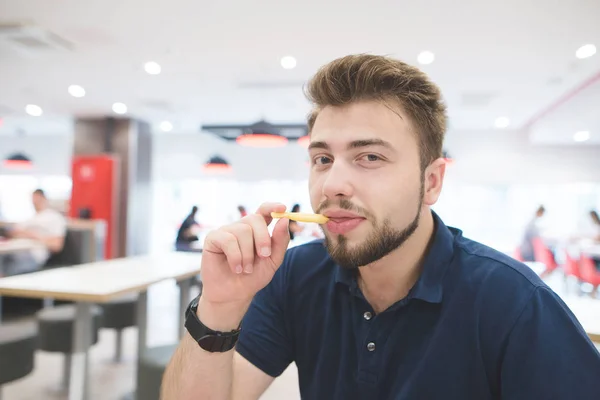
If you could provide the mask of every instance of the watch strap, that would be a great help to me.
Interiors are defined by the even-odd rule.
[[[216,331],[209,328],[201,322],[197,315],[197,310],[199,297],[191,301],[186,312],[185,327],[191,336],[198,344],[203,349],[210,352],[226,352],[234,348],[240,335],[241,328],[227,332]]]

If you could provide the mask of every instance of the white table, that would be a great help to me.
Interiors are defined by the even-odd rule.
[[[69,396],[69,400],[81,400],[87,398],[88,375],[87,366],[87,351],[91,335],[92,319],[91,304],[108,302],[125,294],[138,293],[137,313],[138,335],[138,361],[146,350],[147,308],[147,288],[153,284],[169,279],[174,279],[180,284],[180,336],[183,332],[183,314],[188,302],[190,280],[200,272],[201,255],[197,253],[167,253],[162,255],[130,257],[90,263],[79,266],[59,268],[0,279],[0,295],[35,298],[51,298],[76,302],[77,309],[73,335],[73,345],[74,353],[71,358]]]

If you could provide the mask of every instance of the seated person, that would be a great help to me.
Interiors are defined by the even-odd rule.
[[[191,243],[199,240],[198,236],[194,232],[194,228],[200,225],[194,220],[198,210],[198,206],[193,206],[191,211],[189,215],[185,218],[180,227],[177,234],[176,241],[176,251],[186,251],[191,250]]]
[[[28,251],[18,252],[5,258],[5,273],[7,276],[31,272],[38,270],[44,265],[52,253],[59,253],[63,248],[66,231],[66,220],[60,213],[52,209],[48,205],[48,201],[43,190],[37,188],[32,195],[32,200],[36,213],[31,219],[17,224],[11,229],[6,232],[10,238],[20,238],[33,240],[41,244]]]

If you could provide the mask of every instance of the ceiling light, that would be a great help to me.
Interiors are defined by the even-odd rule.
[[[25,109],[26,113],[32,116],[41,116],[43,113],[42,108],[36,105],[30,104],[25,107]]]
[[[510,125],[510,121],[509,118],[505,117],[497,117],[494,123],[495,128],[501,129],[506,128]]]
[[[301,147],[308,148],[310,143],[310,136],[308,135],[306,135],[299,138],[298,138],[297,142]]]
[[[112,105],[112,111],[118,114],[123,114],[127,113],[127,106],[123,103],[117,102]]]
[[[222,156],[215,155],[206,162],[203,167],[204,172],[211,173],[228,173],[232,171],[232,167]]]
[[[595,45],[591,44],[586,44],[577,49],[576,53],[576,57],[579,59],[583,59],[588,58],[594,55],[595,55],[597,50]]]
[[[583,142],[587,141],[590,137],[590,132],[588,131],[577,131],[573,136],[573,140],[577,142]]]
[[[68,88],[68,92],[74,97],[79,98],[84,97],[86,93],[84,88],[78,85],[70,85]]]
[[[149,74],[153,75],[157,75],[161,73],[161,66],[157,63],[153,61],[152,61],[144,63],[144,67],[145,71]]]
[[[18,169],[28,169],[32,168],[33,164],[29,157],[22,153],[14,153],[5,159],[3,164],[5,168]]]
[[[281,66],[285,69],[291,69],[295,68],[297,64],[297,60],[292,56],[285,56],[281,58]]]
[[[165,132],[170,132],[173,128],[173,126],[171,122],[167,121],[164,121],[160,123],[160,129]]]
[[[418,55],[417,60],[420,64],[425,65],[431,64],[435,59],[435,56],[433,52],[429,51],[423,51]]]

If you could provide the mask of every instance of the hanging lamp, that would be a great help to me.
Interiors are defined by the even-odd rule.
[[[242,146],[258,148],[272,148],[285,146],[289,140],[280,134],[277,128],[263,120],[262,120],[250,126],[246,132],[236,138],[236,142]]]
[[[19,152],[17,152],[10,155],[4,160],[3,165],[5,168],[12,169],[31,169],[33,166],[31,159],[24,154]]]
[[[216,155],[212,157],[204,164],[203,169],[205,172],[212,173],[226,173],[232,171],[231,165],[223,158],[220,156]]]
[[[308,135],[307,135],[300,137],[297,141],[298,145],[299,145],[304,148],[308,148],[308,147],[310,143],[310,136]]]

